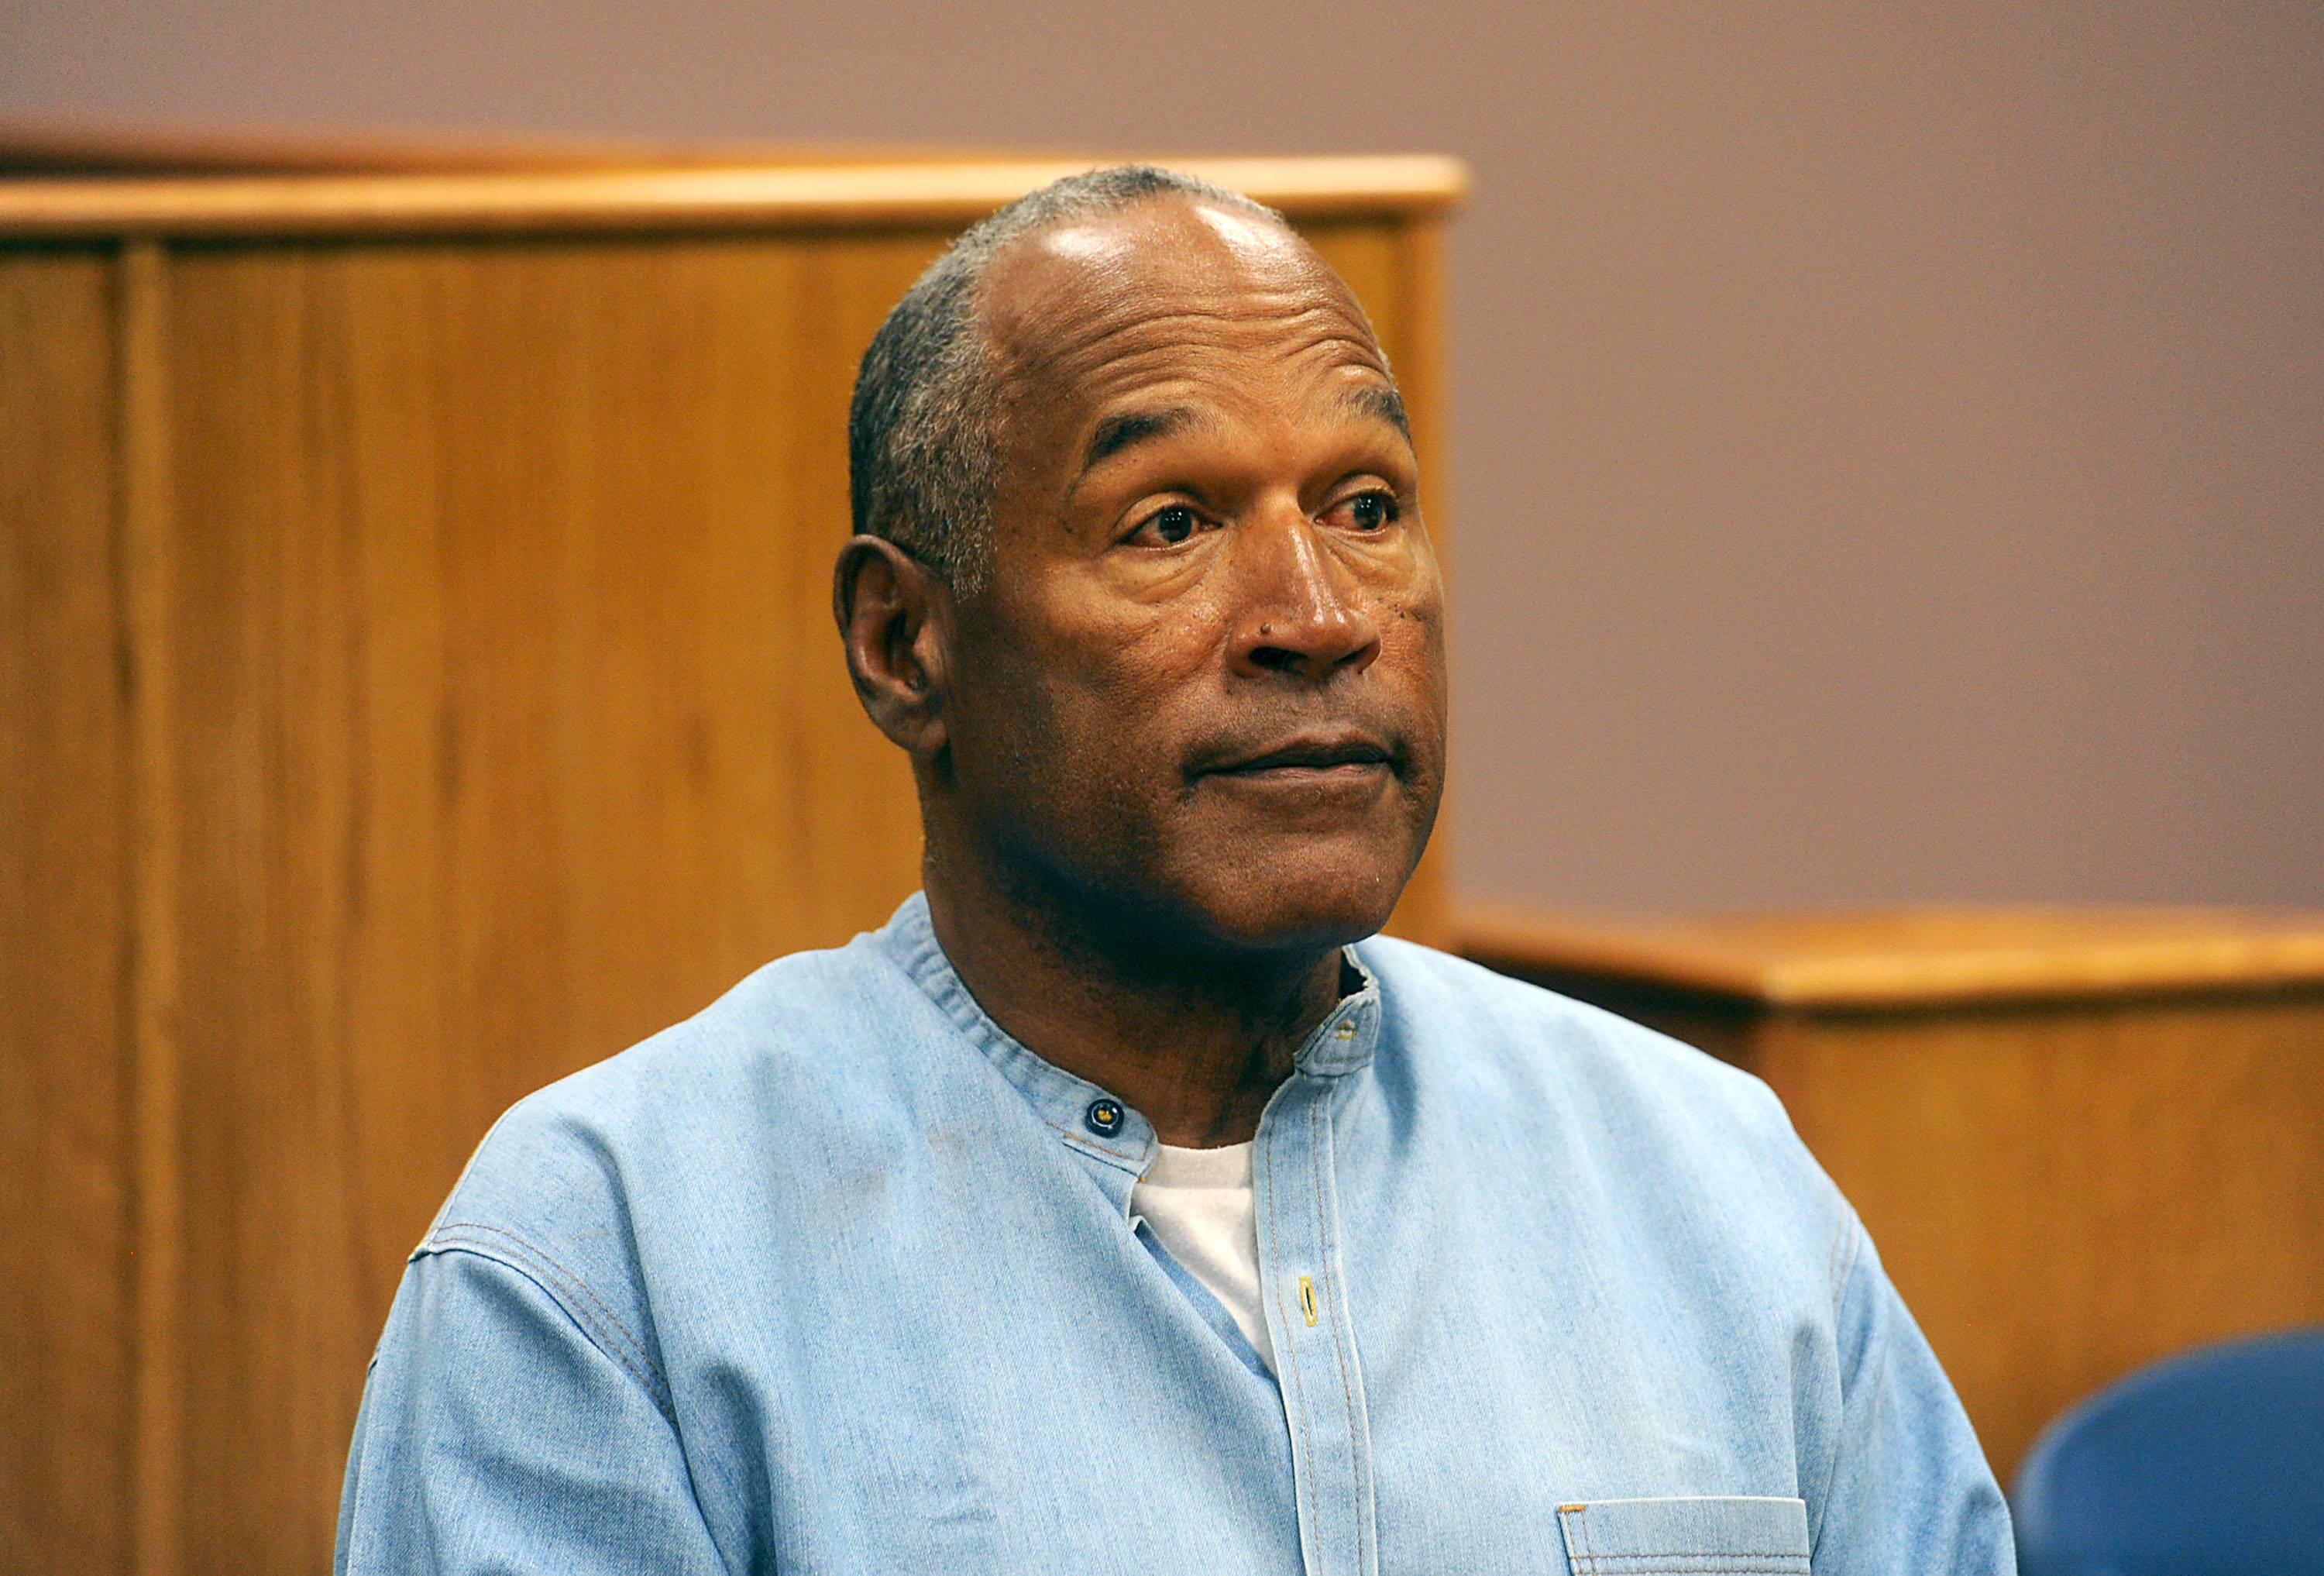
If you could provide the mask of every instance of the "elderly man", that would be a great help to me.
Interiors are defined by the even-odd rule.
[[[372,1372],[346,1479],[338,1561],[344,1571],[1020,1572],[1916,1572],[2008,1569],[2006,1514],[1961,1411],[1852,1215],[1756,1081],[1641,1028],[1422,948],[1376,938],[1430,833],[1444,770],[1443,597],[1392,371],[1349,290],[1269,210],[1183,177],[1130,167],[1061,181],[973,228],[911,289],[864,356],[851,426],[856,534],[839,555],[834,606],[862,705],[913,762],[924,814],[927,885],[876,935],[770,964],[695,1019],[521,1102],[491,1133],[410,1263]]]

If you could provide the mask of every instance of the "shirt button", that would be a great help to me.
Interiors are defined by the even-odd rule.
[[[1111,1099],[1101,1098],[1092,1102],[1085,1111],[1084,1121],[1089,1129],[1097,1135],[1110,1137],[1119,1133],[1123,1124],[1124,1111],[1120,1104]]]

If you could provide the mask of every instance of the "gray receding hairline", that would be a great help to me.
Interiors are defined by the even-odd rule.
[[[848,420],[853,530],[890,539],[938,573],[961,595],[980,591],[990,566],[991,508],[1000,465],[997,430],[998,378],[976,309],[979,287],[992,259],[1021,238],[1062,223],[1116,211],[1161,197],[1179,197],[1291,229],[1283,214],[1241,195],[1191,176],[1149,165],[1129,163],[1067,177],[1015,200],[962,234],[911,286],[875,334],[860,364]]]

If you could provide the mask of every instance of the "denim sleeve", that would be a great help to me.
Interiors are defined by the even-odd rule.
[[[346,1475],[334,1570],[340,1576],[543,1572],[725,1572],[700,1513],[658,1374],[616,1338],[586,1330],[514,1256],[463,1249],[422,1251],[409,1266],[366,1385]]]
[[[1853,1258],[1841,1285],[1837,1320],[1842,1405],[1831,1471],[1814,1541],[1812,1569],[1821,1576],[2009,1576],[2016,1568],[2008,1512],[1974,1432],[1938,1361],[1887,1276],[1860,1224],[1849,1217]]]

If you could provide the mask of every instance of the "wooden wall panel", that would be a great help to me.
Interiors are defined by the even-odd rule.
[[[0,1240],[9,1243],[10,1267],[0,1276],[0,1564],[13,1570],[119,1572],[129,1564],[134,1295],[129,1257],[134,1205],[129,1115],[128,733],[116,592],[115,353],[109,253],[89,250],[0,253]]]
[[[175,552],[180,563],[169,721],[178,809],[184,1082],[182,1138],[185,1434],[217,1443],[179,1462],[189,1502],[221,1507],[187,1552],[198,1570],[258,1549],[286,1566],[317,1558],[367,1352],[408,1250],[492,1116],[522,1093],[690,1013],[763,960],[873,926],[917,883],[918,809],[903,759],[859,715],[828,618],[828,565],[847,528],[844,412],[859,348],[943,237],[905,234],[844,240],[188,249],[171,267],[168,318]],[[1323,238],[1398,350],[1391,239],[1344,226]],[[244,1464],[262,1453],[281,1469],[254,1494]]]
[[[2005,1484],[2043,1426],[2073,1403],[2148,1361],[2215,1340],[2324,1319],[2324,996],[2313,991],[2233,1000],[2169,1000],[1931,1015],[1788,1016],[1768,1024],[1749,1063],[1783,1097],[1803,1138],[1858,1208],[1895,1282],[1954,1382]]]
[[[178,622],[168,632],[181,966],[182,1114],[184,1437],[215,1442],[177,1462],[187,1502],[208,1507],[186,1550],[195,1570],[258,1554],[270,1569],[319,1559],[365,1357],[407,1253],[489,1120],[514,1098],[691,1012],[765,959],[874,926],[917,883],[918,813],[904,760],[859,714],[828,618],[828,565],[847,528],[844,419],[854,360],[886,309],[943,243],[938,233],[845,239],[187,249],[170,271],[168,323]],[[1395,335],[1394,249],[1384,235],[1342,227],[1324,242]],[[244,1467],[263,1455],[281,1469],[254,1488]]]
[[[0,1222],[35,1256],[31,1276],[1,1279],[0,1564],[32,1570],[273,1572],[323,1569],[364,1368],[409,1251],[493,1117],[521,1095],[691,1013],[764,960],[875,926],[918,881],[918,820],[907,763],[860,715],[828,615],[830,563],[848,528],[844,414],[862,345],[967,213],[1024,171],[946,169],[866,178],[743,173],[672,197],[659,176],[538,191],[530,182],[179,185],[0,194],[0,495],[8,533],[0,576],[0,910],[8,1101],[0,1102]],[[1363,297],[1406,383],[1425,456],[1434,439],[1433,327],[1407,246],[1444,200],[1447,166],[1252,166],[1318,211],[1316,240]],[[1442,908],[1432,860],[1397,922],[1424,935]],[[1389,182],[1374,209],[1330,189],[1341,172]]]
[[[364,1359],[406,1254],[491,1117],[521,1093],[688,1014],[766,958],[874,925],[917,882],[918,817],[904,762],[862,720],[844,681],[827,612],[827,567],[845,528],[843,364],[937,243],[900,237],[818,245],[708,241],[666,246],[223,250],[182,257],[171,281],[177,535],[184,562],[172,721],[183,826],[181,905],[185,1085],[215,1092],[184,1110],[186,1437],[215,1442],[184,1461],[187,1501],[210,1507],[187,1552],[193,1569],[297,1568],[321,1559]],[[248,1481],[253,1459],[279,1463],[264,1485]]]

